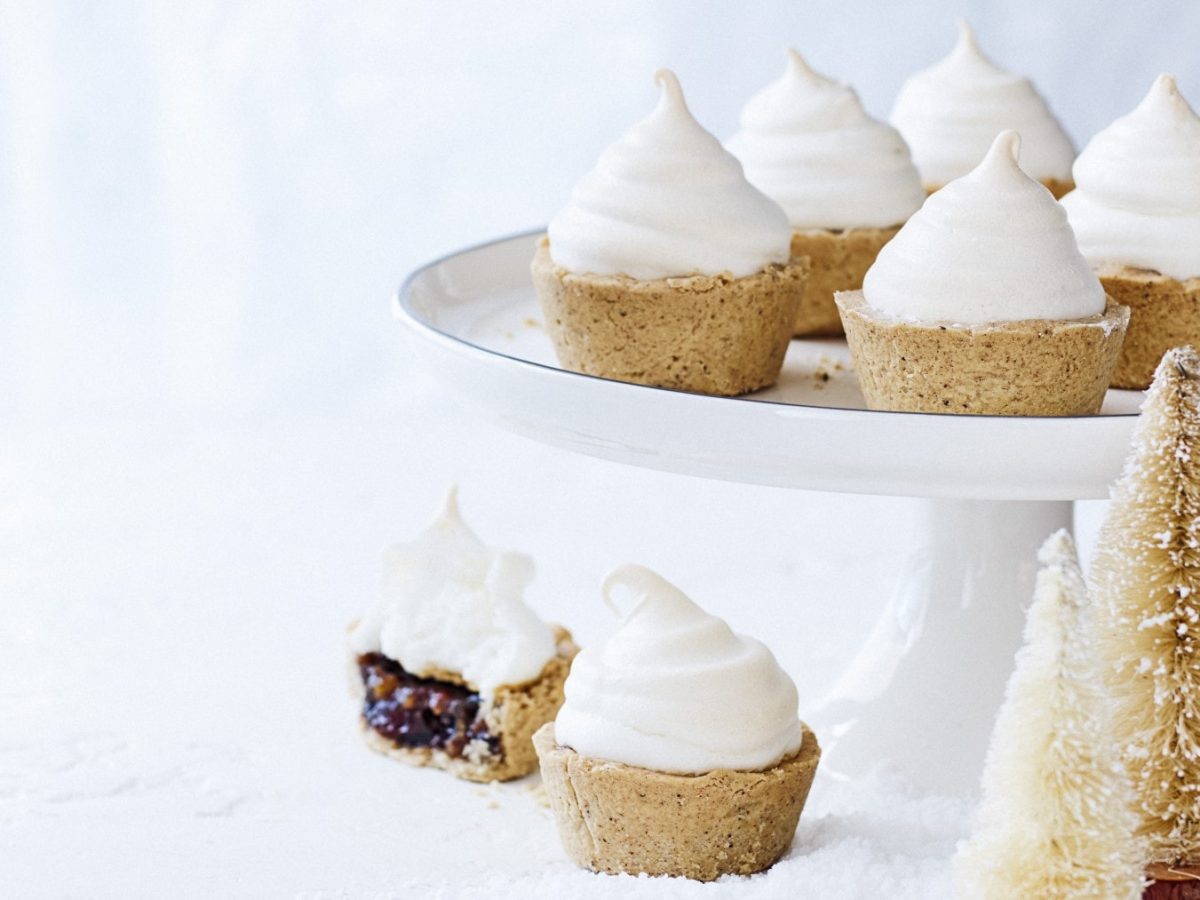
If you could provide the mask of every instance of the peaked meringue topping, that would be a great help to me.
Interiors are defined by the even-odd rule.
[[[1028,176],[1017,163],[1022,140],[1015,131],[1004,131],[996,137],[982,162],[970,173],[933,194],[880,253],[864,280],[863,299],[873,309],[902,319],[970,325],[1032,319],[1077,319],[1104,312],[1107,296],[1079,250],[1064,210],[1046,188]]]
[[[1154,270],[1181,281],[1200,276],[1200,118],[1180,92],[1173,76],[1162,74],[1136,108],[1096,135],[1084,149],[1074,167],[1077,188],[1062,199],[1084,255],[1093,265],[1114,264]]]
[[[1069,181],[1075,153],[1072,143],[1029,80],[1000,68],[983,54],[968,23],[960,19],[958,41],[952,52],[937,64],[908,78],[895,101],[891,121],[907,141],[924,184],[929,188],[941,186],[973,169],[999,131],[1010,128],[1022,134],[1024,149],[1022,168],[1037,180]]]
[[[814,72],[793,48],[784,76],[750,98],[740,116],[741,128],[725,145],[743,163],[747,179],[783,207],[794,229],[888,228],[903,223],[921,204],[926,196],[906,144],[896,129],[867,115],[854,89]]]
[[[350,634],[350,646],[357,654],[380,652],[399,663],[409,672],[421,678],[438,671],[455,672],[482,694],[489,697],[500,685],[519,685],[536,679],[557,651],[553,630],[525,604],[521,594],[535,575],[532,560],[525,555],[491,550],[464,524],[458,509],[456,488],[451,488],[436,519],[415,540],[394,546],[386,553],[380,602],[362,618]]]
[[[548,224],[549,246],[552,261],[571,272],[624,276],[647,280],[695,274],[749,276],[774,263],[786,263],[790,255],[791,229],[783,210],[746,180],[740,163],[692,117],[675,74],[662,69],[654,75],[662,93],[656,109],[603,152],[595,168],[577,184],[566,207]]]
[[[762,642],[734,633],[725,622],[706,613],[676,587],[644,566],[628,565],[611,572],[603,585],[603,597],[617,611],[612,591],[621,587],[633,599],[617,630],[602,644],[583,649],[575,660],[565,685],[566,700],[555,721],[556,740],[583,755],[665,772],[694,775],[718,769],[750,771],[767,769],[798,750],[802,740],[796,687]]]

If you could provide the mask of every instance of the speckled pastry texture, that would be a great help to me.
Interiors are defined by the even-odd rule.
[[[481,712],[491,734],[499,736],[501,751],[498,756],[491,753],[485,741],[474,741],[468,744],[461,757],[453,757],[440,749],[403,747],[397,745],[368,726],[361,712],[358,718],[361,732],[366,743],[373,750],[412,765],[437,768],[463,779],[478,782],[505,781],[523,777],[537,770],[538,760],[533,744],[533,734],[546,723],[552,722],[564,700],[563,687],[572,661],[578,650],[568,630],[558,627],[556,631],[557,653],[545,666],[537,679],[522,685],[505,685],[498,688],[490,699],[485,698]],[[459,685],[466,684],[457,673],[443,671],[425,672],[419,676]],[[363,684],[357,673],[357,658],[351,654],[352,680],[357,684],[355,696],[362,703]]]
[[[905,321],[876,313],[864,303],[861,291],[837,295],[855,368],[867,404],[870,409],[939,413],[1042,416],[1095,414],[1099,410],[1108,387],[1129,318],[1129,309],[1110,300],[1103,315],[1073,320],[1029,320],[973,326]]]
[[[1200,277],[1181,281],[1152,271],[1124,266],[1103,266],[1096,271],[1105,290],[1112,299],[1129,307],[1131,312],[1128,328],[1112,379],[1112,385],[1119,388],[1146,389],[1151,382],[1157,366],[1166,350],[1185,345],[1200,346]]]
[[[531,269],[549,333],[563,368],[612,379],[702,393],[733,396],[774,384],[782,365],[806,282],[808,260],[793,258],[785,265],[770,265],[758,274],[741,278],[702,275],[641,281],[623,276],[602,276],[570,272],[552,263],[547,239],[540,241]]]
[[[799,752],[762,772],[715,771],[699,775],[675,775],[583,756],[557,744],[552,722],[542,727],[534,737],[544,783],[566,853],[577,863],[596,872],[679,876],[708,882],[726,874],[750,874],[771,867],[789,848],[821,756],[817,738],[806,727]]]
[[[834,292],[860,290],[865,275],[881,249],[898,231],[900,225],[889,228],[856,228],[843,230],[805,229],[793,233],[791,251],[793,257],[808,256],[810,263],[807,285],[795,320],[794,335],[799,336],[837,336],[843,334],[841,319],[834,301]]]
[[[1048,189],[1057,201],[1076,188],[1074,182],[1069,180],[1065,181],[1054,179],[1044,179],[1039,182]],[[925,187],[927,195],[931,195],[945,185],[934,185]]]

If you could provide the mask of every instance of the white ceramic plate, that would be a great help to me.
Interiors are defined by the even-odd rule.
[[[397,297],[396,310],[424,367],[458,397],[498,423],[533,438],[574,451],[656,469],[782,487],[912,496],[1028,500],[1063,500],[1105,497],[1124,459],[1142,395],[1138,392],[1110,391],[1100,416],[1049,418],[932,415],[865,411],[844,340],[793,340],[778,385],[744,398],[718,398],[628,384],[562,370],[557,364],[530,281],[529,267],[538,233],[528,233],[464,250],[422,267],[409,278]]]

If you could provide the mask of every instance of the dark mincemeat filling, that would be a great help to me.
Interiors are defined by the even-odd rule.
[[[1192,881],[1171,882],[1167,881],[1155,881],[1145,891],[1143,895],[1144,900],[1195,900],[1200,897],[1200,882]]]
[[[377,653],[367,653],[357,659],[365,691],[363,710],[364,720],[374,731],[401,747],[441,749],[453,758],[461,757],[467,745],[473,741],[484,741],[492,755],[500,756],[500,739],[490,734],[484,720],[480,716],[481,696],[468,688],[439,680],[420,678],[410,674],[396,661]]]

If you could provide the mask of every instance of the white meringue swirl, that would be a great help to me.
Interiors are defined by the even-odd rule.
[[[584,649],[576,658],[565,686],[566,700],[556,719],[556,740],[583,755],[669,773],[698,774],[719,769],[754,771],[769,768],[799,749],[802,739],[796,687],[762,642],[736,634],[721,620],[706,613],[674,586],[644,566],[626,565],[609,574],[602,591],[611,607],[613,588],[623,587],[636,601],[615,632],[604,644]]]
[[[968,24],[959,20],[959,40],[950,55],[933,66],[908,78],[897,97],[890,120],[906,140],[926,188],[939,187],[971,170],[999,131],[1006,129],[1018,130],[1023,140],[1022,168],[1037,180],[1069,181],[1075,153],[1072,143],[1029,79],[1004,71],[983,55]]]
[[[1077,188],[1062,199],[1082,251],[1092,265],[1114,264],[1154,270],[1181,281],[1200,276],[1200,118],[1181,94],[1173,77],[1164,73],[1155,81],[1148,94],[1135,109],[1096,135],[1085,148],[1073,167]]]
[[[437,519],[414,541],[394,546],[386,554],[380,602],[350,631],[350,646],[356,654],[379,652],[400,663],[408,672],[421,677],[438,670],[460,673],[466,682],[487,697],[500,685],[517,685],[536,679],[557,651],[554,631],[525,604],[521,595],[535,573],[531,559],[521,554],[492,551],[464,524],[458,510],[455,487],[449,491]]]
[[[983,161],[970,174],[954,181],[930,197],[884,248],[864,277],[864,301],[874,310],[907,320],[942,322],[966,325],[1034,319],[1078,319],[1102,313],[1106,304],[1105,292],[1079,250],[1064,210],[1045,187],[1032,179],[1017,165],[1021,140],[1015,131],[1005,131],[996,137]]]
[[[750,99],[740,115],[741,130],[726,142],[727,148],[742,161],[747,179],[783,207],[794,229],[884,228],[902,224],[922,203],[926,195],[905,143],[896,129],[867,116],[853,88],[815,73],[795,50],[790,50],[786,74]]]
[[[786,263],[790,255],[791,229],[782,208],[746,181],[740,163],[693,118],[686,105],[679,82],[672,72],[662,69],[654,75],[662,91],[656,110],[603,152],[595,168],[577,184],[567,206],[548,224],[549,250],[553,262],[571,272],[624,276],[645,280],[696,274],[750,276],[772,263]]]

